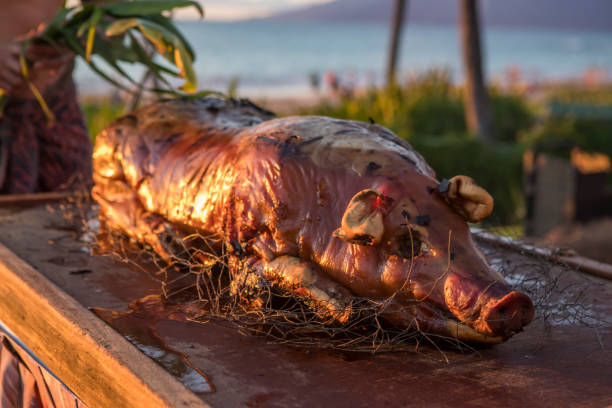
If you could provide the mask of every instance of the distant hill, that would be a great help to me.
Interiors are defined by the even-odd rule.
[[[612,0],[484,0],[480,2],[482,19],[485,25],[542,28],[552,28],[572,30],[612,31]],[[268,20],[299,21],[389,21],[393,0],[336,0],[330,3],[321,4],[282,13],[266,18]],[[407,20],[416,23],[446,25],[457,23],[457,11],[459,0],[407,0],[408,5]]]

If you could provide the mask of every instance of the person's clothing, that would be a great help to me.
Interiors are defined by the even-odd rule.
[[[12,335],[7,332],[0,322],[0,407],[5,408],[86,408],[85,404],[77,397],[41,362],[30,352],[28,348]]]
[[[48,121],[38,101],[33,98],[26,84],[22,84],[11,91],[0,121],[0,193],[15,194],[73,189],[77,183],[89,184],[91,179],[91,159],[92,147],[82,113],[77,102],[75,85],[72,79],[73,58],[62,55],[49,46],[38,46],[28,53],[29,59],[38,63],[30,74],[33,81],[45,87],[43,97],[56,118],[54,124]]]

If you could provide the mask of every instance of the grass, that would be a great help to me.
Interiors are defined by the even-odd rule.
[[[85,99],[79,102],[83,112],[88,130],[93,143],[97,134],[114,120],[122,115],[126,112],[126,108],[121,102],[113,100],[109,98],[103,99],[96,98],[98,99]]]

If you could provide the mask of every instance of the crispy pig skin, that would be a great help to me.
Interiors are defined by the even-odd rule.
[[[514,295],[500,274],[491,269],[472,241],[466,220],[452,207],[427,163],[411,146],[380,125],[312,116],[278,118],[249,102],[211,98],[162,101],[120,118],[98,135],[94,155],[94,198],[99,202],[106,224],[152,246],[161,256],[171,256],[170,238],[196,233],[210,238],[208,243],[213,250],[230,249],[236,257],[247,259],[266,281],[272,281],[289,290],[312,297],[314,305],[336,320],[347,320],[352,297],[392,298],[386,303],[384,317],[391,324],[439,333],[478,342],[500,342],[530,322],[533,310],[529,297]],[[343,222],[378,222],[379,228],[361,228],[365,231],[377,231],[377,238],[352,236]],[[509,320],[492,323],[486,317],[496,315]],[[357,213],[344,218],[347,208],[354,208]],[[371,211],[371,216],[359,218],[360,211]],[[448,321],[455,322],[451,331]]]

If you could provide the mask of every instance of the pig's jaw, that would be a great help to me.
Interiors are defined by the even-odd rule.
[[[461,322],[450,318],[444,321],[443,328],[444,333],[443,334],[451,337],[463,342],[469,343],[492,344],[497,344],[503,342],[506,338],[499,336],[492,336],[478,331]]]
[[[383,317],[389,323],[399,328],[415,329],[426,335],[440,336],[446,338],[451,338],[466,343],[495,344],[503,342],[506,339],[502,336],[495,336],[480,332],[460,321],[448,311],[440,307],[425,300],[412,301],[395,297],[393,300],[385,305]]]

